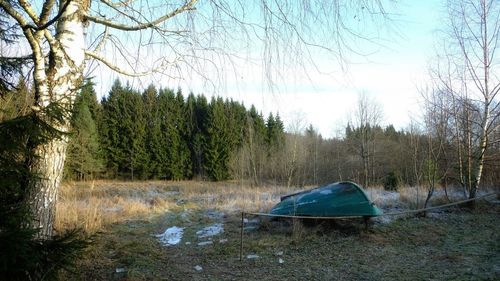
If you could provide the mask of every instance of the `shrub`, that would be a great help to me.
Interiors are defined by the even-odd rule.
[[[396,191],[398,187],[399,183],[399,180],[395,172],[391,172],[387,174],[384,179],[384,189],[387,190],[392,191]]]

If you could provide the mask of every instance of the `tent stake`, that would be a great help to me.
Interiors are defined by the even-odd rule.
[[[240,247],[239,260],[242,261],[243,244],[243,240],[244,224],[244,212],[242,212],[241,217],[241,222],[240,239]]]

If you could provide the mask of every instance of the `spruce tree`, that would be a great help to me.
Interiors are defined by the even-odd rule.
[[[228,138],[227,119],[225,112],[225,108],[223,100],[220,98],[212,98],[209,106],[208,117],[207,140],[205,144],[205,168],[210,179],[217,181],[229,179],[229,171],[228,167],[230,148],[229,146],[231,142]]]
[[[95,93],[91,84],[86,83],[77,99],[75,103],[71,122],[72,128],[70,139],[68,146],[67,156],[65,168],[66,176],[68,178],[80,180],[84,180],[94,175],[102,169],[102,162],[100,158],[100,152],[97,128],[95,121],[98,105],[96,99]],[[91,108],[93,108],[94,114],[92,116]]]
[[[30,113],[31,111],[30,105],[32,105],[33,95],[29,88],[28,88],[24,79],[20,77],[19,81],[12,90],[5,90],[2,94],[0,91],[0,121],[5,120],[13,119],[20,116],[24,116]]]
[[[131,180],[138,179],[143,179],[147,177],[148,173],[148,168],[149,156],[146,150],[146,127],[145,114],[142,96],[136,91],[129,86],[128,85],[123,93],[121,101],[123,107],[121,112],[123,117],[122,122],[123,128],[122,126],[123,135],[121,147],[124,151],[124,154],[126,158],[126,169],[129,171]]]
[[[159,93],[160,128],[161,134],[159,146],[156,149],[155,153],[157,153],[160,160],[160,169],[161,177],[167,179],[173,179],[175,171],[172,166],[175,162],[174,157],[175,153],[174,151],[179,138],[175,135],[176,133],[173,117],[174,115],[173,109],[175,101],[175,95],[173,91],[169,89],[162,89]]]
[[[146,127],[146,148],[148,155],[149,160],[147,170],[148,168],[148,177],[153,178],[160,178],[160,173],[159,169],[160,165],[160,160],[155,152],[156,152],[156,148],[160,147],[160,140],[161,136],[160,121],[158,99],[158,92],[154,86],[155,85],[151,85],[143,92],[142,96],[144,108]]]
[[[123,87],[117,79],[114,84],[107,98],[103,100],[102,104],[103,108],[103,127],[102,131],[103,137],[103,147],[106,153],[106,166],[112,177],[121,176],[133,179],[137,179],[146,178],[148,174],[148,168],[149,156],[146,149],[146,121],[142,96],[136,91],[129,86]]]
[[[178,165],[181,170],[182,176],[178,179],[187,179],[192,177],[192,168],[191,153],[189,147],[190,142],[189,137],[191,136],[190,129],[186,121],[187,115],[187,105],[181,90],[179,89],[176,96],[176,104],[178,108],[177,121],[177,127],[180,136],[179,145],[178,152],[177,150],[179,160]]]
[[[205,175],[205,152],[207,136],[208,112],[208,103],[205,97],[201,95],[195,96],[191,93],[188,97],[186,103],[185,115],[186,117],[186,127],[189,135],[187,143],[191,153],[192,174],[203,178]]]
[[[101,103],[103,112],[99,130],[101,143],[106,167],[106,176],[110,178],[116,178],[118,175],[120,162],[123,161],[124,156],[122,155],[122,151],[118,146],[121,137],[119,132],[120,120],[120,109],[118,106],[118,97],[123,90],[120,80],[115,80],[108,94],[108,96],[103,98]]]
[[[282,147],[284,144],[285,135],[284,134],[284,125],[280,118],[278,113],[275,118],[272,113],[270,113],[267,119],[266,124],[266,141],[268,145],[271,150]]]

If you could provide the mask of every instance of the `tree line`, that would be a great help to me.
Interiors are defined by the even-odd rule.
[[[191,93],[185,97],[181,90],[158,89],[151,85],[142,92],[116,81],[106,97],[98,103],[91,80],[86,80],[76,101],[72,121],[71,140],[68,147],[68,156],[65,174],[68,179],[87,179],[93,177],[131,179],[153,179],[180,180],[198,178],[217,181],[231,179],[233,175],[232,162],[241,151],[256,145],[267,147],[266,156],[271,157],[274,148],[282,145],[284,137],[284,125],[279,115],[270,114],[265,120],[253,105],[247,110],[243,104],[232,100],[215,97],[208,101],[205,96]]]
[[[367,186],[382,185],[389,189],[402,185],[427,187],[432,191],[439,186],[462,187],[467,197],[475,174],[470,167],[480,152],[466,136],[471,127],[460,123],[448,113],[452,109],[436,106],[436,99],[446,99],[446,94],[434,95],[434,102],[425,107],[422,122],[414,121],[405,128],[398,130],[391,125],[385,126],[380,125],[382,113],[379,104],[362,94],[341,137],[324,139],[312,125],[306,125],[299,119],[291,122],[287,131],[278,113],[270,114],[266,118],[252,105],[248,110],[242,103],[214,96],[209,102],[205,96],[191,93],[185,97],[181,91],[150,86],[142,92],[116,80],[105,99],[98,100],[91,80],[86,79],[75,102],[64,178],[72,180],[86,180],[94,178],[139,180],[146,179],[180,180],[197,179],[218,181],[234,179],[247,181],[251,184],[273,183],[291,186],[317,185],[342,180],[351,180]],[[496,186],[500,184],[500,172],[497,164],[500,157],[499,143],[495,142],[487,149],[482,186]],[[28,87],[18,87],[22,93],[4,99],[2,110],[4,119],[16,112],[26,112],[30,97]],[[454,104],[460,111],[460,105]]]

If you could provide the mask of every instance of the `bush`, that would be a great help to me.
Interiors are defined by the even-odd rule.
[[[387,190],[392,191],[396,191],[399,185],[399,179],[395,173],[396,172],[391,172],[387,174],[384,179],[384,189]]]

